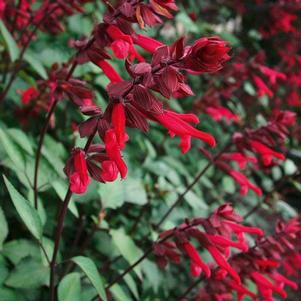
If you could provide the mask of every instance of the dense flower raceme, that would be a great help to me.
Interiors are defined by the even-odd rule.
[[[81,172],[77,171],[78,150],[73,152],[65,170],[69,178],[72,191],[76,193],[84,193],[89,183],[86,177],[80,177],[85,172],[98,181],[106,182],[115,180],[120,173],[121,178],[126,178],[127,168],[121,154],[129,137],[126,133],[126,127],[134,127],[146,132],[149,128],[148,121],[153,121],[161,124],[167,129],[171,137],[177,136],[181,139],[180,146],[182,152],[186,153],[191,147],[191,137],[201,140],[213,147],[216,143],[212,136],[197,129],[193,126],[200,122],[195,114],[178,114],[163,106],[158,94],[165,98],[178,97],[193,95],[191,88],[187,85],[182,71],[188,71],[194,73],[214,72],[222,68],[223,63],[230,58],[228,54],[230,49],[227,43],[216,37],[199,39],[191,46],[186,46],[183,37],[171,46],[167,46],[156,40],[135,32],[132,23],[137,23],[141,26],[159,24],[162,16],[171,17],[170,12],[178,10],[174,1],[158,1],[152,0],[149,4],[145,4],[140,1],[120,1],[116,7],[109,7],[109,11],[104,15],[104,22],[99,24],[95,27],[91,38],[72,42],[73,47],[78,50],[73,64],[82,64],[90,61],[100,67],[110,81],[107,90],[110,100],[105,112],[93,104],[93,94],[84,82],[70,77],[68,71],[68,65],[60,68],[56,65],[51,69],[47,80],[39,81],[36,86],[20,92],[22,96],[22,102],[26,107],[23,111],[23,117],[48,109],[54,103],[67,97],[71,99],[73,103],[80,107],[81,112],[89,118],[79,126],[80,137],[94,136],[97,132],[104,144],[97,148],[100,153],[91,155],[91,150],[84,151],[80,149],[81,167]],[[109,49],[113,51],[114,56],[118,59],[126,59],[125,65],[128,73],[132,80],[123,80],[109,62],[112,58]],[[152,55],[151,63],[147,63],[138,51],[137,46],[142,48]],[[74,9],[81,10],[73,2],[68,4]],[[196,61],[197,70],[192,69]],[[64,10],[70,12],[65,5]],[[64,4],[57,2],[60,6]]]
[[[221,83],[214,80],[210,83],[208,89],[202,98],[196,101],[195,107],[209,114],[216,121],[224,120],[228,123],[240,123],[240,117],[224,105],[231,102],[231,98],[235,96],[240,99],[242,99],[242,104],[246,106],[258,101],[258,97],[267,96],[271,98],[275,97],[281,86],[280,84],[289,82],[289,74],[284,73],[272,68],[266,66],[265,57],[263,52],[258,53],[253,60],[249,60],[249,55],[244,50],[236,55],[235,60],[230,66],[225,68],[221,73]],[[250,91],[246,90],[246,83],[250,84],[250,79],[254,88]],[[295,99],[295,104],[299,101]],[[256,93],[252,91],[256,89]]]
[[[239,185],[241,195],[246,196],[249,190],[253,190],[257,195],[261,196],[262,192],[261,188],[251,182],[248,178],[242,171],[246,169],[247,165],[255,169],[261,168],[263,170],[271,166],[277,165],[280,162],[285,159],[284,153],[286,152],[284,147],[285,141],[289,133],[289,129],[295,122],[296,118],[295,113],[288,111],[275,111],[273,116],[267,124],[255,130],[247,128],[243,133],[235,133],[232,138],[233,143],[231,147],[233,150],[222,154],[215,162],[216,167],[228,174]],[[202,153],[210,160],[213,160],[212,155],[208,152],[201,148]],[[274,150],[276,147],[281,149],[281,152]],[[240,170],[233,168],[237,166]],[[254,156],[250,155],[251,152]]]
[[[242,195],[246,195],[250,189],[260,196],[262,195],[261,189],[249,181],[249,180],[244,174],[237,170],[232,169],[229,164],[224,163],[228,160],[235,162],[240,169],[244,169],[247,163],[249,163],[257,168],[261,165],[264,169],[269,166],[277,164],[276,160],[280,161],[285,159],[285,155],[281,152],[275,151],[273,147],[283,146],[286,138],[289,132],[288,131],[289,127],[293,125],[295,121],[295,114],[288,111],[283,111],[281,112],[276,112],[270,121],[266,125],[254,130],[246,129],[244,133],[236,133],[233,135],[233,139],[237,152],[224,154],[216,163],[216,166],[231,176],[240,187],[240,191]],[[248,156],[248,152],[251,152],[258,156],[258,159],[252,156]]]
[[[79,130],[82,137],[88,137],[97,131],[104,144],[97,166],[93,165],[93,171],[90,166],[89,172],[94,179],[102,182],[115,180],[119,171],[121,178],[126,178],[127,168],[120,154],[128,138],[126,131],[126,126],[137,128],[143,131],[147,131],[149,127],[148,120],[157,122],[164,126],[172,137],[179,136],[181,140],[180,145],[181,150],[184,154],[190,149],[192,137],[202,140],[211,146],[215,146],[215,140],[211,135],[196,129],[192,125],[200,122],[195,114],[179,114],[163,108],[163,105],[154,92],[160,93],[164,98],[176,97],[194,94],[185,82],[185,78],[180,69],[190,69],[186,62],[189,57],[189,62],[196,58],[200,63],[202,57],[197,57],[188,50],[193,46],[185,46],[182,38],[169,47],[158,42],[150,41],[154,45],[152,49],[153,55],[151,63],[142,62],[137,51],[133,49],[133,44],[130,36],[125,35],[118,27],[105,24],[98,26],[96,32],[103,28],[110,38],[119,39],[126,42],[130,46],[118,49],[126,52],[121,57],[129,56],[126,62],[126,68],[133,81],[122,80],[105,59],[109,58],[105,51],[98,52],[97,39],[91,48],[87,48],[88,42],[76,45],[81,49],[77,58],[81,63],[89,59],[103,70],[111,81],[107,89],[111,101],[103,114],[97,107],[73,101],[80,106],[82,112],[91,117],[80,125]],[[218,55],[211,58],[208,68],[204,65],[202,72],[211,72],[220,68],[225,59]],[[76,91],[69,85],[63,84],[63,91],[73,98],[80,91]],[[221,49],[216,37],[212,43],[208,40],[209,50],[204,49],[203,54],[207,51],[211,53],[215,46]],[[110,161],[110,175],[108,170],[104,173],[104,167],[108,166],[108,162],[104,165],[104,161]],[[230,50],[225,43],[219,40],[224,47],[224,54]],[[135,58],[141,62],[134,64],[130,61]],[[112,41],[101,46],[112,47]],[[139,37],[140,41],[148,39]],[[81,99],[78,95],[75,99]],[[105,173],[106,177],[100,176]],[[218,66],[213,68],[214,64]],[[74,95],[71,95],[72,90]]]
[[[174,229],[163,232],[160,236],[160,240],[154,244],[154,253],[158,264],[162,269],[167,265],[169,261],[179,264],[182,256],[188,257],[190,262],[190,272],[193,277],[199,277],[203,272],[206,278],[211,278],[213,270],[217,264],[220,272],[225,276],[228,275],[237,286],[241,286],[241,280],[236,270],[230,265],[228,261],[231,255],[231,249],[235,249],[243,252],[247,252],[249,247],[246,239],[245,234],[250,234],[260,237],[264,234],[261,229],[254,227],[248,227],[241,224],[242,219],[233,209],[230,204],[224,204],[214,211],[212,215],[206,219],[202,218],[197,218],[187,222],[179,226]],[[191,239],[195,239],[201,247],[209,252],[215,263],[206,263],[200,255],[198,249],[191,243]]]
[[[16,35],[21,31],[22,35],[18,37],[19,44],[25,44],[33,31],[29,25],[38,26],[40,30],[53,34],[56,34],[64,31],[64,27],[62,22],[62,18],[67,15],[71,15],[77,13],[82,13],[83,9],[82,7],[85,1],[81,0],[59,1],[52,2],[48,0],[43,2],[38,8],[34,8],[35,0],[20,0],[18,4],[13,1],[0,2],[0,12],[7,27]]]
[[[264,50],[262,50],[254,56],[251,51],[249,52],[245,49],[236,54],[234,59],[229,67],[224,69],[221,73],[220,81],[216,80],[216,77],[212,80],[208,90],[200,100],[196,103],[196,107],[208,113],[216,120],[226,119],[229,123],[238,121],[229,112],[229,107],[221,119],[221,113],[225,105],[230,103],[233,110],[233,100],[236,96],[246,108],[248,113],[248,106],[258,103],[258,96],[266,96],[270,99],[269,106],[275,109],[280,109],[287,108],[288,105],[292,107],[299,107],[301,103],[300,91],[301,85],[300,76],[301,72],[300,55],[301,47],[299,42],[301,32],[297,30],[297,25],[300,20],[300,13],[301,7],[299,1],[285,1],[279,0],[271,2],[267,1],[257,1],[251,5],[238,1],[231,1],[225,0],[221,2],[229,7],[233,6],[234,15],[236,12],[238,18],[243,18],[248,22],[250,16],[256,16],[254,25],[262,34],[262,40],[269,45],[275,55],[273,59],[275,65],[273,67],[267,66],[272,62],[267,57]],[[256,110],[265,109],[261,104]],[[300,127],[296,126],[296,132],[300,131]],[[254,88],[258,92],[254,93]]]
[[[191,124],[195,124],[199,122],[197,116],[193,114],[179,114],[168,110],[164,110],[161,102],[154,95],[151,91],[158,92],[164,97],[169,98],[175,93],[182,94],[193,94],[188,85],[184,83],[184,78],[178,67],[173,67],[181,64],[182,59],[185,54],[182,39],[170,47],[166,46],[159,47],[154,53],[151,65],[145,62],[131,65],[128,61],[127,68],[129,73],[132,77],[134,81],[120,81],[116,83],[112,82],[107,89],[110,98],[110,102],[106,110],[103,114],[96,106],[84,105],[79,104],[83,113],[87,115],[93,115],[86,121],[80,125],[79,130],[82,137],[90,136],[96,128],[105,145],[103,151],[116,166],[122,178],[126,177],[126,166],[120,154],[128,138],[125,130],[126,126],[137,128],[143,131],[148,131],[148,124],[147,120],[155,121],[167,128],[171,136],[179,136],[181,140],[180,146],[183,153],[185,153],[191,148],[191,137],[199,139],[207,143],[211,146],[215,145],[215,139],[210,135],[194,128]],[[97,180],[105,181],[105,178],[97,176]],[[107,177],[111,180],[115,180],[116,177]],[[101,163],[108,160],[103,157]],[[96,171],[95,168],[91,176]]]
[[[232,300],[234,291],[237,293],[237,300],[243,300],[247,295],[254,300],[258,300],[259,295],[265,301],[270,301],[275,300],[273,296],[275,294],[283,298],[287,298],[286,287],[296,290],[298,289],[297,283],[287,278],[287,276],[298,276],[301,268],[299,248],[300,242],[299,237],[301,228],[297,220],[293,219],[286,223],[284,222],[278,222],[274,235],[259,239],[254,247],[250,248],[247,252],[235,254],[229,259],[229,263],[239,276],[242,282],[242,285],[237,285],[233,280],[231,276],[220,270],[214,270],[212,278],[208,281],[204,288],[199,291],[195,300],[197,301],[204,300]],[[256,285],[258,293],[251,291],[244,286],[248,281],[252,281]],[[290,261],[294,255],[296,264],[292,265]]]

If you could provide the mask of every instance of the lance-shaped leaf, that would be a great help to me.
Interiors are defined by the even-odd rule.
[[[6,44],[10,57],[12,61],[16,61],[19,56],[19,49],[14,39],[11,34],[7,29],[3,22],[0,19],[0,31]]]
[[[14,187],[4,175],[4,180],[12,201],[19,215],[24,223],[28,229],[36,239],[40,240],[42,236],[42,224],[39,216],[37,212],[31,205]]]
[[[99,273],[95,264],[90,258],[82,256],[78,256],[73,258],[72,257],[72,261],[79,266],[86,275],[93,285],[97,291],[99,296],[103,301],[107,301],[107,298],[104,285],[102,278]]]
[[[60,283],[58,287],[58,300],[61,301],[80,301],[81,293],[80,274],[78,273],[72,273],[65,276]]]

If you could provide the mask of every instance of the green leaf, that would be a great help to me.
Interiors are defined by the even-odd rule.
[[[118,180],[115,181],[110,183],[102,184],[99,185],[98,193],[100,194],[103,207],[106,208],[116,209],[122,206],[124,202],[124,197],[125,191],[124,183]]]
[[[13,240],[8,242],[3,245],[3,249],[2,254],[7,258],[15,265],[17,265],[23,258],[28,257],[32,257],[38,259],[40,259],[40,251],[38,245],[34,242],[30,240],[24,239],[20,239],[18,240]]]
[[[18,148],[12,141],[10,137],[5,133],[3,129],[0,128],[0,140],[8,156],[16,166],[17,168],[22,170],[22,172],[25,168],[24,158],[23,158],[22,154]]]
[[[135,204],[140,205],[145,205],[147,202],[147,197],[144,186],[143,185],[141,181],[142,180],[131,178],[127,178],[124,183],[125,187],[125,198],[126,202]]]
[[[284,170],[286,175],[293,175],[298,169],[294,162],[292,160],[288,159],[286,159],[286,161],[284,163]]]
[[[256,95],[256,91],[253,85],[248,81],[247,80],[244,84],[244,88],[245,92],[252,96],[255,96]]]
[[[137,247],[132,239],[132,238],[125,234],[124,230],[120,230],[112,230],[110,233],[112,236],[113,241],[115,245],[120,252],[123,257],[131,264],[132,264],[138,260],[143,254],[143,252]],[[142,278],[142,274],[141,271],[140,266],[135,266],[134,270],[139,277]]]
[[[146,259],[142,262],[141,266],[143,271],[145,275],[147,285],[151,287],[156,293],[159,291],[160,286],[164,281],[165,280],[160,272],[160,271],[157,265],[151,261],[147,259]]]
[[[58,287],[58,300],[61,301],[80,301],[81,292],[80,275],[79,273],[72,273],[65,276],[60,283]]]
[[[3,301],[24,301],[25,299],[21,294],[16,292],[15,290],[3,287],[0,287],[0,300]]]
[[[181,23],[187,32],[196,33],[200,32],[198,27],[185,12],[181,11],[183,12],[177,14],[176,19],[179,23]]]
[[[8,190],[13,203],[19,215],[24,223],[32,234],[36,239],[40,240],[42,236],[42,225],[41,221],[37,212],[30,204],[13,186],[5,176],[3,176],[4,178],[5,183]]]
[[[234,193],[236,189],[234,181],[231,177],[227,176],[224,176],[222,179],[222,186],[227,193],[231,193],[232,194]]]
[[[128,287],[137,300],[141,299],[139,298],[139,294],[137,286],[135,281],[132,276],[128,273],[129,274],[125,275],[124,279]]]
[[[18,129],[12,128],[10,129],[8,129],[8,133],[13,140],[30,155],[32,155],[34,154],[32,146],[29,139],[28,138],[24,132]]]
[[[19,56],[19,49],[14,39],[11,34],[6,27],[2,21],[0,19],[0,30],[2,35],[4,39],[10,56],[12,61],[16,61]]]
[[[9,273],[9,270],[7,266],[8,265],[6,260],[4,256],[0,255],[0,286],[1,286],[7,277]],[[0,299],[1,301],[1,297]]]
[[[8,234],[8,227],[6,219],[3,211],[1,207],[0,208],[0,230],[1,228],[0,235],[0,250],[2,250],[3,244]]]
[[[79,256],[72,258],[72,261],[80,267],[89,279],[97,291],[100,298],[101,298],[105,301],[107,301],[107,298],[102,278],[99,273],[95,264],[90,258],[82,256]]]
[[[289,219],[296,217],[298,213],[294,208],[287,203],[283,201],[279,200],[278,202],[277,200],[277,210],[284,218]]]
[[[47,79],[47,74],[46,70],[42,64],[41,61],[37,60],[35,55],[34,54],[30,54],[27,52],[24,56],[25,61],[27,61],[31,66],[43,79]]]
[[[63,173],[64,165],[63,161],[60,159],[61,158],[52,152],[48,151],[48,149],[44,148],[42,150],[43,157],[44,156],[51,166],[57,173],[60,177],[64,178],[65,176],[64,171]]]
[[[119,301],[131,301],[131,298],[129,298],[120,285],[116,284],[110,288],[110,292],[111,292],[114,298],[114,300]]]
[[[48,285],[49,277],[49,267],[46,267],[36,260],[26,258],[20,262],[18,266],[11,272],[9,276],[5,282],[5,285],[15,288],[21,288],[26,289],[33,288],[37,288],[43,285]]]

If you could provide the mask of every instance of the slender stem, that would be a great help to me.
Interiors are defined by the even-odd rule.
[[[111,288],[114,284],[118,283],[123,277],[131,271],[138,265],[152,252],[153,248],[152,246],[150,247],[149,247],[141,257],[125,270],[124,271],[124,272],[117,276],[106,288],[107,289]]]
[[[260,201],[243,216],[244,220],[248,218],[259,210],[263,204],[265,204],[268,200],[273,194],[281,189],[287,182],[287,180],[292,179],[299,176],[300,175],[300,171],[298,170],[292,175],[283,177],[281,180],[277,182],[272,190],[266,194],[266,196]]]
[[[198,286],[198,284],[202,282],[204,279],[204,277],[201,277],[198,279],[188,287],[184,293],[180,296],[178,300],[181,301],[186,300],[186,298],[194,288]]]
[[[112,281],[107,285],[106,290],[107,290],[124,278],[124,276],[128,274],[131,271],[138,265],[148,256],[152,253],[153,248],[152,244],[144,253],[144,254],[131,265],[121,274],[118,276]],[[172,233],[163,238],[159,240],[157,240],[157,242],[162,243],[174,236],[174,232],[172,232]],[[190,224],[181,229],[177,229],[181,232],[185,231],[190,228],[195,226],[197,225],[193,223],[191,224]],[[92,300],[96,300],[98,297],[99,296],[95,296]]]
[[[36,153],[35,161],[34,174],[34,181],[33,185],[34,195],[34,204],[36,210],[38,207],[38,177],[39,165],[41,156],[41,152],[45,136],[47,132],[50,122],[52,116],[56,107],[58,100],[55,100],[52,104],[48,113],[39,138],[38,145]]]
[[[204,169],[199,172],[191,183],[186,187],[185,191],[181,194],[160,220],[154,227],[158,229],[163,223],[171,213],[184,199],[184,198],[189,191],[196,185],[201,178],[207,171],[220,157],[223,153],[227,151],[231,144],[229,141],[222,150],[205,166]]]
[[[63,229],[64,222],[65,216],[67,212],[68,206],[71,199],[72,193],[69,186],[69,188],[66,195],[59,215],[58,222],[55,235],[55,240],[53,253],[52,258],[50,264],[50,299],[51,301],[55,301],[56,300],[55,291],[55,272],[56,260],[59,248],[59,246]]]

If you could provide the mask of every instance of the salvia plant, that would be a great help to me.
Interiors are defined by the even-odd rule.
[[[301,2],[297,0],[218,0],[67,0],[0,0],[0,74],[0,167],[2,175],[0,195],[0,301],[87,301],[172,300],[187,301],[260,300],[269,301],[286,299],[295,301],[300,299],[301,243],[300,209],[301,183],[301,128],[299,124],[301,101]]]

